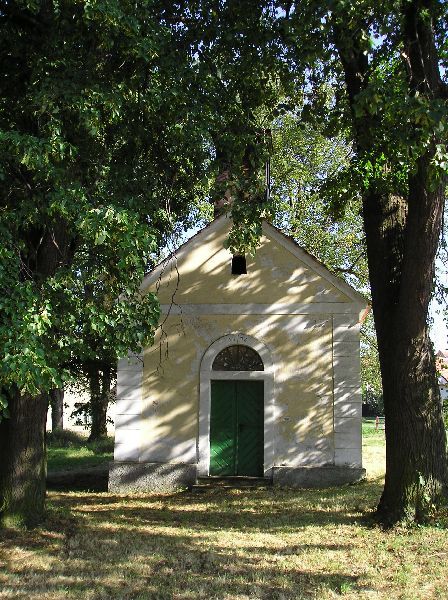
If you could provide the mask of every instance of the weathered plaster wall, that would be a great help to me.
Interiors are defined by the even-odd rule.
[[[362,403],[360,385],[360,362],[359,333],[360,327],[358,315],[333,315],[333,347],[334,414],[335,464],[360,467],[362,463],[362,446],[361,429]]]
[[[140,460],[151,462],[165,461],[196,462],[196,446],[198,430],[199,374],[201,358],[209,345],[223,335],[241,331],[258,339],[267,345],[271,352],[275,366],[276,426],[278,435],[275,452],[277,464],[293,466],[299,464],[322,464],[333,462],[332,347],[332,320],[327,316],[314,316],[310,318],[285,315],[251,315],[207,315],[196,317],[176,315],[168,318],[164,326],[165,333],[155,346],[144,352],[141,439],[148,440],[148,449],[141,451]]]
[[[138,462],[140,455],[140,442],[141,412],[143,359],[142,355],[131,355],[119,361],[117,367],[117,398],[115,412],[115,434],[114,461],[129,461]]]

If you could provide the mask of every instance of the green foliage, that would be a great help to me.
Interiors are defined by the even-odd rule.
[[[0,367],[0,379],[3,387],[8,387],[14,384],[22,389],[36,394],[50,382],[56,386],[61,384],[60,376],[54,365],[46,361],[44,341],[47,337],[51,326],[52,308],[48,298],[41,293],[37,294],[32,281],[24,281],[18,286],[20,267],[20,256],[13,251],[14,243],[11,235],[5,235],[5,247],[2,252],[2,267],[0,275],[4,292],[1,301],[3,317],[0,327],[0,345],[2,353]]]
[[[372,313],[370,312],[365,320],[361,329],[361,342],[360,346],[361,362],[361,383],[363,400],[368,402],[374,408],[378,411],[378,414],[383,414],[384,407],[382,397],[382,384],[375,328]]]
[[[279,120],[273,132],[273,148],[272,169],[273,175],[272,198],[275,214],[275,223],[291,236],[301,245],[336,273],[341,275],[360,290],[366,290],[368,286],[367,267],[359,197],[354,198],[344,206],[342,213],[337,220],[331,207],[332,197],[328,189],[328,181],[338,177],[348,166],[352,153],[350,145],[342,136],[330,138],[326,137],[323,126],[303,122],[300,116],[289,113]]]
[[[226,247],[234,254],[243,254],[254,255],[256,251],[262,232],[262,219],[270,216],[271,212],[270,208],[267,204],[251,199],[259,198],[261,194],[265,193],[265,187],[259,180],[252,186],[248,188],[247,183],[237,191],[247,195],[246,201],[235,201],[232,206],[231,211],[233,222],[233,226],[226,241]]]
[[[184,101],[192,80],[190,54],[173,47],[173,32],[160,20],[156,3],[134,3],[93,0],[83,4],[74,0],[53,4],[37,0],[10,2],[3,6],[0,37],[2,78],[0,108],[0,176],[4,193],[0,202],[0,276],[2,321],[0,325],[0,383],[3,390],[14,387],[33,394],[62,384],[84,360],[113,360],[150,342],[159,317],[158,304],[153,295],[140,296],[137,289],[157,247],[178,220],[185,220],[191,208],[209,187],[206,169],[210,157],[200,109]],[[7,393],[1,398],[1,410],[5,413]]]

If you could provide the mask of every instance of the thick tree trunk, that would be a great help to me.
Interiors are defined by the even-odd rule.
[[[406,202],[398,198],[390,197],[386,200],[371,195],[364,200],[364,214],[373,307],[378,339],[378,345],[382,376],[386,427],[386,474],[385,485],[378,509],[379,516],[384,523],[390,524],[404,519],[423,521],[446,492],[447,475],[446,442],[440,395],[437,381],[434,355],[427,328],[428,309],[434,273],[434,261],[440,231],[443,206],[443,190],[428,191],[429,186],[424,184],[428,173],[429,156],[419,162],[419,169],[410,180],[410,193]]]
[[[63,420],[64,404],[64,388],[55,388],[49,391],[50,399],[51,413],[52,427],[52,431],[61,430],[64,428]]]
[[[110,393],[111,378],[107,369],[100,372],[98,368],[93,367],[90,371],[89,376],[90,392],[91,414],[91,429],[89,441],[96,441],[101,439],[107,437],[107,411]]]
[[[16,390],[11,392],[8,399],[10,417],[1,421],[0,429],[0,523],[5,526],[35,526],[42,518],[44,509],[46,468],[45,425],[48,403],[46,394],[34,398],[27,395],[22,395]]]
[[[445,433],[433,351],[428,334],[427,320],[434,276],[434,264],[441,228],[444,200],[444,186],[442,181],[437,187],[431,175],[431,161],[434,155],[434,147],[428,147],[416,162],[416,170],[410,170],[407,198],[402,198],[373,184],[364,192],[363,209],[374,317],[376,326],[383,387],[386,428],[386,484],[377,510],[382,523],[392,524],[402,519],[423,521],[447,494],[448,476]],[[402,36],[408,73],[409,95],[419,94],[431,99],[439,96],[441,85],[431,21],[424,13],[429,5],[426,0],[404,3]],[[348,29],[349,18],[342,27],[342,20],[334,24],[334,35],[343,67],[352,114],[357,151],[360,156],[368,156],[381,132],[379,117],[356,111],[357,96],[369,86],[369,63],[361,40],[362,26],[351,23],[352,31]]]
[[[384,524],[392,524],[401,520],[422,522],[426,520],[434,508],[438,506],[447,492],[446,443],[441,404],[435,371],[435,367],[432,347],[425,328],[418,337],[406,340],[407,334],[397,343],[395,336],[388,351],[383,353],[382,363],[389,359],[388,371],[383,374],[383,383],[386,431],[386,470],[385,485],[378,508],[378,515]],[[396,325],[403,324],[403,319],[398,319]]]

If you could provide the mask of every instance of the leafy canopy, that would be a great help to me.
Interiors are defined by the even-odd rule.
[[[61,384],[73,362],[92,355],[92,335],[115,357],[151,341],[158,317],[157,300],[150,294],[142,298],[136,292],[156,250],[176,221],[186,219],[191,207],[209,186],[206,171],[210,153],[200,109],[184,101],[192,80],[189,53],[173,47],[173,31],[161,22],[154,2],[88,1],[67,0],[60,3],[19,0],[0,4],[0,51],[2,76],[0,100],[0,176],[3,192],[0,201],[0,278],[2,319],[0,325],[0,382],[3,390],[13,387],[32,394]]]

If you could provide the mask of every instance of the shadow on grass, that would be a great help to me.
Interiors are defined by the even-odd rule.
[[[7,587],[15,591],[15,598],[55,596],[63,591],[64,597],[81,597],[84,593],[90,598],[152,598],[156,599],[193,598],[228,598],[241,597],[270,599],[299,598],[314,598],[318,590],[329,589],[338,592],[357,587],[358,577],[349,572],[327,573],[314,573],[288,562],[271,564],[269,557],[295,557],[312,549],[327,551],[326,545],[270,548],[266,557],[264,547],[245,547],[243,555],[228,548],[214,547],[199,538],[181,534],[169,535],[98,528],[83,530],[71,529],[60,539],[56,557],[54,537],[41,535],[38,542],[28,543],[27,548],[51,553],[52,572],[42,566],[30,567]],[[23,540],[13,534],[8,541],[15,546],[23,544]],[[344,546],[329,545],[331,552],[346,550]]]
[[[329,523],[345,524],[364,519],[366,524],[370,523],[371,513],[378,501],[383,487],[383,478],[379,477],[357,484],[338,488],[322,489],[300,489],[296,490],[279,488],[240,490],[215,489],[201,493],[193,493],[186,491],[176,493],[120,495],[91,493],[77,495],[73,493],[57,496],[57,501],[60,506],[80,516],[88,516],[91,511],[95,511],[96,519],[101,513],[101,519],[121,525],[135,522],[149,524],[163,523],[169,517],[171,523],[193,528],[201,528],[206,527],[211,530],[218,530],[224,527],[246,530],[251,529],[261,530]],[[188,509],[189,505],[207,508],[198,510]],[[100,484],[96,490],[94,486],[88,491],[93,492],[102,491]],[[82,488],[83,481],[77,481],[78,485]],[[148,504],[151,506],[160,504],[160,506],[148,508]]]
[[[325,567],[325,556],[336,562],[335,556],[349,555],[353,550],[350,535],[341,540],[328,538],[337,528],[362,523],[362,513],[374,507],[381,491],[383,481],[379,478],[352,486],[326,490],[285,490],[281,489],[238,491],[221,490],[203,494],[184,493],[123,496],[119,495],[74,493],[50,495],[48,517],[42,528],[29,532],[5,531],[0,538],[8,574],[4,583],[15,598],[39,596],[63,597],[167,599],[212,598],[317,598],[324,589],[338,594],[350,590],[361,590],[361,583],[351,571],[350,561],[332,569]],[[10,565],[10,555],[18,549],[40,557],[35,565],[31,559],[20,567]],[[306,561],[313,553],[323,561],[322,565]],[[42,564],[42,556],[51,567]]]

